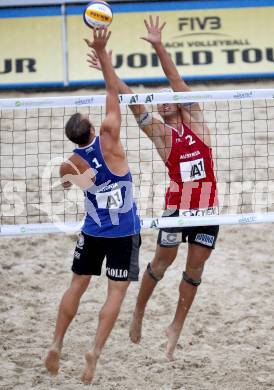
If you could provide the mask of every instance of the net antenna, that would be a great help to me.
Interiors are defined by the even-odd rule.
[[[135,196],[144,228],[258,223],[274,222],[274,89],[258,89],[256,90],[237,90],[153,93],[120,95],[122,118],[121,138],[126,150],[135,188]],[[105,95],[93,96],[73,96],[34,98],[0,99],[0,195],[1,199],[0,226],[0,235],[18,235],[63,232],[75,232],[81,229],[84,212],[82,191],[74,186],[66,191],[62,188],[59,176],[59,166],[72,154],[73,144],[64,137],[65,123],[74,112],[87,113],[97,130],[105,114]],[[215,173],[217,181],[219,203],[217,215],[199,215],[188,218],[184,212],[178,217],[162,218],[165,191],[169,181],[165,166],[153,144],[139,128],[129,108],[130,104],[147,104],[147,110],[157,117],[157,103],[192,103],[197,102],[203,111],[203,119],[210,129]]]

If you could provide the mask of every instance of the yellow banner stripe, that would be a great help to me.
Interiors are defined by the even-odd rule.
[[[90,9],[86,11],[87,16],[91,17],[96,20],[99,21],[106,22],[110,22],[112,21],[112,17],[103,13],[99,11],[90,10]]]

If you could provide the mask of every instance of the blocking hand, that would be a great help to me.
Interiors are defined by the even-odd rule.
[[[152,44],[159,43],[161,42],[161,33],[166,24],[166,22],[165,22],[160,25],[159,24],[159,16],[156,16],[155,20],[150,14],[149,19],[149,21],[145,19],[144,22],[147,29],[148,33],[147,37],[142,37],[140,38]]]
[[[99,28],[94,28],[93,31],[93,40],[84,39],[88,46],[89,47],[93,49],[97,52],[101,50],[105,49],[106,45],[111,34],[111,32],[105,27],[101,27]]]
[[[89,65],[90,68],[93,68],[101,71],[102,69],[101,64],[97,55],[95,51],[96,50],[92,50],[90,54],[89,52],[87,55],[88,57],[87,61]],[[108,55],[111,61],[112,51],[110,51],[109,50]]]

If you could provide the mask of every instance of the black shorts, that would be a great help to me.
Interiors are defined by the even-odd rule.
[[[165,228],[161,228],[158,235],[157,244],[161,247],[176,247],[182,242],[186,242],[206,247],[211,249],[215,249],[215,244],[217,240],[219,229],[219,225],[214,225],[210,226],[205,226],[185,227]],[[177,210],[172,214],[168,213],[168,216],[164,213],[162,217],[174,217],[179,215],[179,210]]]
[[[130,236],[113,238],[97,237],[91,236],[81,232],[78,239],[74,253],[73,264],[71,270],[78,275],[101,275],[102,262],[106,256],[106,274],[109,279],[120,281],[138,281],[139,269],[139,249],[141,245],[141,238],[140,234]]]

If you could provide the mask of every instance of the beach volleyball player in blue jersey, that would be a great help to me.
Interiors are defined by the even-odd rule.
[[[106,272],[108,279],[108,290],[106,300],[99,313],[99,320],[95,338],[89,350],[86,354],[86,365],[82,375],[82,383],[87,384],[92,382],[95,372],[96,364],[105,343],[114,325],[117,318],[130,281],[137,281],[139,270],[138,262],[140,242],[140,222],[132,194],[132,180],[125,152],[120,139],[121,114],[119,103],[116,76],[105,48],[110,35],[106,28],[93,29],[93,40],[87,42],[89,46],[95,50],[101,65],[106,85],[106,115],[100,127],[100,135],[96,137],[94,127],[87,117],[79,113],[74,114],[67,123],[65,128],[67,137],[78,146],[69,160],[61,165],[60,172],[64,188],[70,187],[72,183],[78,185],[84,190],[86,215],[83,227],[75,248],[72,270],[73,274],[71,284],[61,300],[52,344],[45,360],[45,366],[50,373],[57,374],[59,369],[59,361],[64,337],[69,325],[76,314],[81,297],[87,288],[92,275],[100,275],[103,260],[106,256]]]

